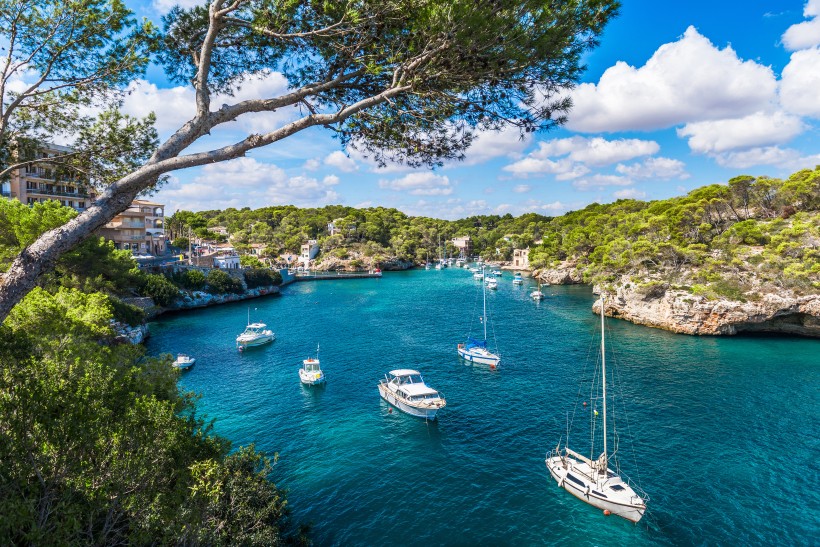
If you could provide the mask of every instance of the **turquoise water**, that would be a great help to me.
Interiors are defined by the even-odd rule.
[[[233,342],[247,321],[247,302],[168,316],[150,325],[149,353],[190,353],[198,359],[195,367],[180,378],[181,387],[203,394],[198,407],[216,422],[216,431],[240,445],[255,442],[258,448],[281,455],[273,479],[287,490],[296,519],[313,523],[313,537],[318,545],[540,545],[681,545],[798,545],[816,543],[820,530],[820,429],[816,415],[820,398],[820,341],[792,338],[758,337],[689,337],[609,319],[606,323],[627,404],[637,469],[630,454],[622,468],[652,496],[646,517],[637,525],[604,515],[558,488],[545,470],[544,455],[563,436],[599,318],[590,312],[594,297],[588,287],[549,287],[541,304],[527,298],[532,286],[514,287],[508,272],[487,296],[502,363],[497,371],[466,365],[457,358],[455,345],[480,327],[480,284],[465,270],[390,272],[381,279],[305,282],[284,287],[282,296],[251,300],[251,319],[266,322],[278,335],[274,344],[238,353]],[[393,411],[379,399],[376,384],[388,369],[417,367],[449,403],[434,424]],[[328,384],[323,387],[302,387],[297,376],[301,361],[314,353],[318,341]]]

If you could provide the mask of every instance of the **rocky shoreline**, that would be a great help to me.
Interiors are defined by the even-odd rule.
[[[740,333],[762,332],[820,338],[820,295],[794,296],[787,294],[763,294],[754,301],[740,301],[723,298],[711,299],[682,290],[673,289],[660,283],[652,290],[622,281],[617,287],[615,295],[607,300],[605,311],[607,316],[626,320],[638,324],[690,335],[734,335]],[[533,271],[533,277],[550,284],[583,284],[583,274],[574,264],[565,263],[556,268]],[[596,301],[593,305],[593,311],[600,314],[600,304]]]

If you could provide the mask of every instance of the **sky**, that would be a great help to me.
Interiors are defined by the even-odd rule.
[[[343,148],[327,129],[310,129],[236,160],[178,172],[151,198],[166,204],[167,211],[257,207],[288,204],[306,207],[340,204],[357,207],[387,206],[409,214],[454,219],[477,214],[536,213],[553,216],[597,202],[606,203],[625,198],[651,200],[683,195],[700,186],[724,182],[740,174],[780,177],[820,164],[820,0],[738,0],[667,2],[652,0],[622,0],[621,14],[607,26],[598,48],[584,56],[587,68],[579,85],[571,92],[574,106],[564,127],[520,138],[517,130],[480,134],[462,162],[449,163],[438,169],[409,169],[395,165],[380,170],[371,161]],[[193,114],[193,90],[169,84],[158,67],[151,68],[144,79],[133,83],[123,108],[129,114],[143,116],[154,110],[161,139],[167,136]],[[201,150],[235,141],[250,132],[271,130],[294,114],[288,112],[264,114],[236,121],[193,149]],[[270,74],[246,83],[236,97],[274,96],[288,87],[281,74]],[[125,0],[132,11],[156,21],[177,2],[173,0]],[[230,99],[215,97],[211,103],[217,106]],[[194,0],[181,0],[181,6],[193,5]]]

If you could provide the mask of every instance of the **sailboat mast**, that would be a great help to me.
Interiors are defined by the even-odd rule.
[[[606,385],[606,372],[605,349],[604,318],[604,297],[602,291],[601,296],[601,307],[600,311],[601,317],[601,346],[602,368],[602,385],[603,407],[603,449],[605,457],[608,461],[607,444],[607,408]]]
[[[487,328],[486,305],[486,280],[485,267],[482,266],[482,277],[483,299],[483,312],[484,336],[484,340],[486,344],[487,338]]]

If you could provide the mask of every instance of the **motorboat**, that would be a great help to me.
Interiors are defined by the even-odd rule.
[[[492,273],[492,275],[496,277],[500,277],[504,274],[501,273],[503,272],[499,270],[494,270]]]
[[[474,279],[480,280],[483,280],[484,278],[484,274],[481,272],[477,272],[473,274]]]
[[[247,325],[245,331],[236,338],[237,348],[241,350],[250,347],[258,346],[272,342],[275,340],[275,335],[272,330],[267,329],[267,325],[263,323],[253,323]]]
[[[523,280],[522,276],[520,272],[516,272],[514,275],[513,282],[514,285],[523,285]]]
[[[497,290],[498,288],[498,283],[496,279],[494,278],[489,278],[486,282],[487,288],[491,290]]]
[[[541,285],[539,283],[539,286],[537,290],[533,291],[530,295],[530,297],[537,301],[543,300],[544,299],[544,295],[540,289],[541,289]]]
[[[568,438],[562,449],[560,439],[556,448],[549,452],[545,459],[547,470],[558,485],[580,500],[602,510],[605,515],[614,514],[636,523],[641,519],[645,512],[649,498],[641,488],[622,478],[617,456],[622,450],[617,430],[607,431],[607,381],[604,326],[604,299],[602,295],[600,309],[601,327],[600,376],[596,370],[595,378],[599,378],[595,405],[590,416],[593,434],[592,439],[601,439],[603,452],[593,460],[594,442],[590,450],[590,458],[568,448]],[[610,456],[607,446],[609,433],[614,437],[615,449]],[[598,419],[599,415],[597,407],[599,401],[602,405],[602,422],[599,428]],[[617,472],[610,468],[611,461]],[[572,433],[568,427],[567,438]]]
[[[194,366],[196,360],[195,358],[185,354],[178,354],[177,358],[176,358],[172,364],[173,367],[182,370],[187,370]]]
[[[308,385],[315,385],[323,383],[327,380],[326,379],[324,374],[320,367],[319,352],[319,346],[317,343],[317,353],[315,358],[310,358],[303,360],[303,364],[299,371],[299,374],[301,383]]]
[[[419,371],[408,369],[397,369],[389,372],[379,383],[378,387],[380,395],[384,400],[401,411],[411,415],[429,420],[436,420],[438,411],[446,406],[446,401],[439,392],[426,385]]]

